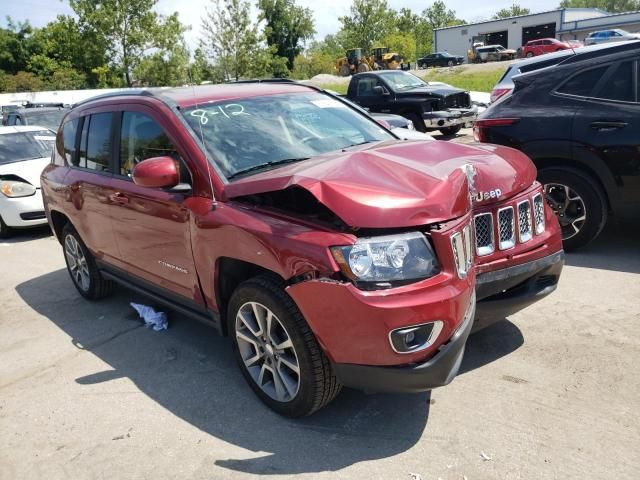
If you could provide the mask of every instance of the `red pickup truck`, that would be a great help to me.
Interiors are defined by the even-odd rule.
[[[512,310],[554,289],[562,262],[557,220],[542,200],[532,164],[522,153],[500,146],[466,146],[434,141],[401,141],[359,109],[315,88],[290,83],[245,84],[215,86],[106,95],[79,104],[66,116],[60,129],[51,165],[44,170],[41,180],[46,211],[52,229],[62,245],[69,273],[80,294],[89,299],[101,299],[119,282],[185,314],[206,321],[231,338],[240,369],[255,393],[274,410],[288,416],[309,415],[332,400],[344,385],[370,391],[418,392],[448,384],[457,373],[476,310],[476,269],[484,279],[477,288],[494,311]]]

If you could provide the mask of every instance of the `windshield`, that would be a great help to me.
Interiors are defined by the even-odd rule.
[[[0,134],[0,164],[4,164],[23,160],[50,157],[55,139],[54,135],[51,131],[45,130],[38,130],[40,131],[19,132],[4,134]]]
[[[303,160],[326,153],[361,144],[395,138],[373,121],[355,111],[340,101],[319,93],[296,93],[256,97],[205,104],[182,110],[187,122],[204,144],[218,166],[227,178],[272,167],[277,164]]]
[[[402,71],[387,71],[379,74],[389,85],[394,91],[406,90],[419,87],[428,86],[426,82],[414,75],[410,73]]]
[[[49,111],[40,111],[24,112],[22,115],[27,119],[28,125],[33,125],[45,127],[57,131],[63,117],[66,113],[66,110],[60,109],[61,110]]]

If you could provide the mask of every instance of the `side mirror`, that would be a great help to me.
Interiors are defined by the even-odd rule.
[[[373,92],[377,95],[381,96],[385,95],[389,95],[388,94],[383,87],[378,85],[373,87]]]
[[[135,184],[140,186],[152,188],[172,188],[179,184],[179,173],[177,163],[175,160],[167,156],[149,158],[137,164],[136,164],[132,172],[132,177]]]

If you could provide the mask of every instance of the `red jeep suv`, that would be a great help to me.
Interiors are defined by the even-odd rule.
[[[108,295],[116,281],[192,317],[203,319],[231,338],[238,364],[252,389],[271,409],[288,416],[308,415],[333,400],[343,385],[370,391],[414,392],[446,385],[456,375],[475,314],[476,248],[498,270],[553,254],[558,221],[544,204],[536,203],[540,185],[534,183],[535,171],[524,154],[504,147],[468,147],[433,141],[401,141],[358,109],[318,89],[290,83],[242,84],[111,94],[76,105],[60,127],[51,165],[42,174],[42,190],[50,225],[62,245],[70,277],[81,295],[92,300]],[[495,236],[483,231],[481,246],[475,244],[472,196],[481,210],[482,225],[493,225],[491,206],[510,196],[509,203],[496,212]],[[489,283],[504,291],[502,278],[494,277]],[[520,268],[517,285],[525,281]],[[521,216],[524,203],[530,208]]]

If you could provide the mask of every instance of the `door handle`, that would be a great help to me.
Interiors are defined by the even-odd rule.
[[[120,205],[127,205],[129,202],[129,198],[124,194],[120,192],[117,192],[110,195],[109,196],[109,200],[114,203]]]
[[[597,121],[591,123],[590,126],[593,129],[600,131],[611,131],[624,128],[628,125],[626,122],[616,121]]]

